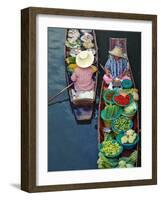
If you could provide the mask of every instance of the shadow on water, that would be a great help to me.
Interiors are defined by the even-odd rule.
[[[69,101],[69,98],[61,100],[57,101],[54,101],[50,103],[48,103],[48,106],[51,106],[56,104],[61,103],[68,101]]]

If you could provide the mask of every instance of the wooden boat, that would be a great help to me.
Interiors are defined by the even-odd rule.
[[[100,144],[104,141],[106,133],[104,131],[105,126],[103,121],[101,118],[101,112],[105,106],[105,103],[103,99],[103,91],[108,89],[107,85],[103,79],[102,83],[100,95],[100,99],[98,111],[98,143]],[[126,38],[110,38],[109,45],[109,50],[111,50],[116,46],[121,46],[122,49],[128,60],[129,61],[128,57],[127,56],[127,43]],[[140,152],[140,144],[138,143],[134,149],[128,150],[124,150],[120,156],[121,157],[125,156],[127,157],[133,152],[136,150],[139,152],[137,157],[138,157],[136,162],[136,166],[140,166],[141,165]],[[137,111],[137,112],[133,118],[133,128],[138,135],[139,133],[140,140],[141,138],[141,136],[139,126],[139,111]],[[134,79],[132,72],[131,66],[129,66],[129,70],[128,75],[131,79],[133,83],[134,88],[136,88],[135,82]]]
[[[70,87],[68,90],[69,97],[72,110],[73,114],[74,114],[75,118],[78,122],[90,122],[91,118],[92,119],[95,103],[96,94],[97,90],[97,86],[98,72],[97,72],[93,74],[93,79],[95,83],[94,96],[94,98],[87,98],[75,99],[73,95],[72,91],[74,88],[74,86]],[[69,50],[70,52],[71,48],[65,46],[65,50],[64,54],[65,54],[66,78],[67,85],[68,85],[72,83],[71,76],[72,75],[67,69],[68,65],[66,61],[66,58],[69,57]],[[98,67],[98,49],[96,39],[95,31],[93,29],[90,33],[93,37],[93,41],[94,45],[93,50],[94,48],[95,52],[94,58],[95,57],[93,65],[97,67]],[[67,28],[66,35],[66,40],[67,38],[68,30]],[[85,50],[82,46],[81,44],[81,50]],[[80,30],[78,30],[80,33],[81,34]]]

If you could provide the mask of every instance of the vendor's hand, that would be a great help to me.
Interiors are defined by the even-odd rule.
[[[110,72],[109,72],[107,76],[112,79],[113,79],[113,78]]]
[[[130,76],[128,74],[130,73],[128,71],[124,71],[126,72],[122,72],[124,73],[119,76],[120,79],[125,76]]]
[[[111,78],[112,77],[109,70],[107,68],[103,69],[105,70],[105,74],[109,77]]]
[[[125,97],[127,96],[127,93],[123,92],[122,90],[120,93],[120,95],[121,95]]]

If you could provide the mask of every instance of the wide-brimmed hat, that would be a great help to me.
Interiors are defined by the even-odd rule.
[[[76,63],[79,67],[83,68],[86,68],[93,64],[94,58],[94,57],[91,51],[90,51],[84,50],[86,51],[81,51],[76,57]]]
[[[122,48],[115,46],[110,52],[109,50],[109,54],[114,55],[112,56],[123,57],[124,59],[125,55],[123,53]]]

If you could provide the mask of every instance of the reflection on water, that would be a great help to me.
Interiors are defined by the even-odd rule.
[[[97,119],[92,120],[91,124],[78,124],[76,122],[70,106],[69,99],[67,91],[65,91],[55,99],[53,103],[48,106],[48,170],[51,171],[70,170],[93,169],[97,169],[97,156],[98,152],[97,145],[97,131],[96,129]],[[48,28],[48,95],[51,96],[56,94],[66,86],[65,74],[64,57],[64,49],[65,29],[55,28]]]

